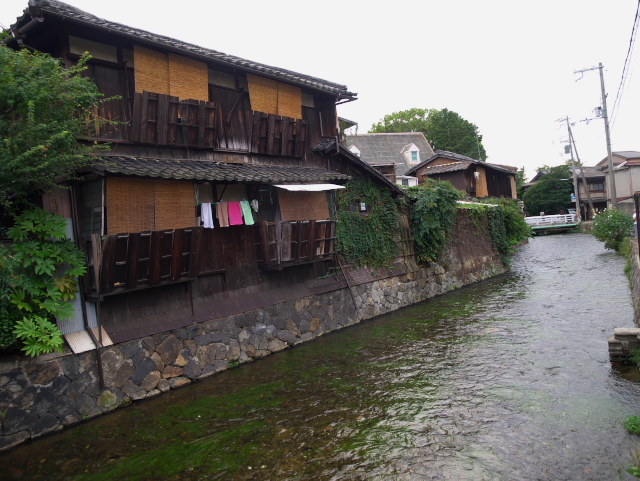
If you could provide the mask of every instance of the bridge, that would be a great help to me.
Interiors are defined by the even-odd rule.
[[[535,234],[554,232],[564,232],[574,228],[579,224],[576,214],[567,214],[565,215],[550,215],[525,217],[526,223],[531,226]]]

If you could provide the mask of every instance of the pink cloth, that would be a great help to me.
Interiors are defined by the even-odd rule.
[[[229,217],[228,213],[227,204],[223,202],[216,204],[216,215],[218,219],[219,223],[221,227],[229,227]]]
[[[243,223],[242,211],[241,209],[240,202],[228,202],[229,224],[232,225],[242,225]]]

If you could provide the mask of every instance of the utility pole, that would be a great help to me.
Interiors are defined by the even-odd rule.
[[[571,157],[570,161],[571,161],[572,176],[573,180],[574,192],[576,211],[577,217],[579,221],[581,217],[581,209],[580,204],[579,191],[577,181],[576,169],[573,154],[573,150],[571,142],[571,133],[570,129],[568,116],[566,116],[564,120],[567,126],[569,137],[569,150]]]
[[[589,210],[587,213],[587,217],[591,220],[594,210],[593,203],[591,197],[590,192],[584,171],[584,167],[581,166],[580,170],[583,183],[588,200]],[[573,135],[569,124],[567,121],[567,126],[569,134],[570,145],[573,145],[572,158],[574,149],[578,163],[581,163]]]
[[[609,170],[610,174],[609,189],[611,200],[611,206],[616,209],[617,205],[617,195],[615,181],[615,175],[611,147],[610,134],[607,110],[605,86],[604,87],[603,66],[601,62],[600,62],[598,67],[594,67],[586,69],[574,71],[574,74],[592,70],[599,69],[601,88],[602,103],[603,117],[605,125],[606,143],[607,145],[608,161]]]

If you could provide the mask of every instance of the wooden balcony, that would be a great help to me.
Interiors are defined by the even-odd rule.
[[[307,146],[307,121],[255,111],[242,111],[235,105],[227,110],[217,103],[194,100],[182,100],[177,97],[149,92],[134,93],[132,114],[130,124],[116,127],[105,126],[98,135],[98,139],[147,144],[158,146],[171,146],[232,151],[291,157],[303,157]]]
[[[288,266],[293,265],[331,259],[335,253],[335,241],[336,221],[318,221],[312,220],[310,221],[297,221],[259,222],[255,231],[256,237],[255,243],[256,251],[256,257],[261,269],[266,270],[280,270]]]
[[[89,267],[89,275],[85,277],[85,292],[91,296],[107,296],[165,285],[194,280],[202,276],[221,276],[223,287],[232,289],[259,278],[259,270],[280,270],[289,266],[330,260],[335,251],[335,221],[312,221],[290,222],[260,222],[253,226],[233,226],[225,228],[207,229],[200,227],[181,229],[120,234],[103,236],[93,235],[91,239],[83,239]]]

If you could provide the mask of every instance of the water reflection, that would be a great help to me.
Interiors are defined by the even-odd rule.
[[[517,480],[635,479],[625,472],[639,439],[623,431],[622,422],[627,415],[640,413],[640,387],[637,370],[613,370],[608,362],[607,339],[614,327],[633,326],[628,282],[623,273],[624,260],[586,234],[538,237],[515,256],[511,273],[393,313],[243,367],[30,444],[0,458],[10,469],[0,472],[3,479],[292,479],[351,480],[356,479]]]

